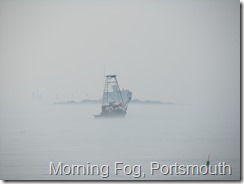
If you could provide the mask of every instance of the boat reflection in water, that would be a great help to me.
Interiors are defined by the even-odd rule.
[[[116,78],[116,75],[107,75],[106,78],[103,95],[102,104],[102,112],[98,115],[93,115],[97,118],[104,117],[124,117],[126,114],[128,103],[130,102],[132,94],[129,90],[120,90],[118,82]]]

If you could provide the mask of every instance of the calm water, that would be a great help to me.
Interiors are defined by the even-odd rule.
[[[100,113],[100,105],[31,105],[27,107],[18,106],[14,107],[5,107],[0,109],[0,179],[17,180],[23,179],[32,180],[46,179],[47,180],[71,180],[75,179],[80,180],[98,179],[104,180],[101,176],[97,175],[93,176],[49,176],[49,163],[52,162],[56,163],[61,162],[65,164],[86,164],[87,162],[98,165],[108,164],[111,170],[108,179],[117,180],[115,179],[129,180],[136,179],[132,176],[127,176],[122,173],[116,176],[113,173],[114,162],[123,162],[126,164],[140,164],[146,176],[140,179],[170,180],[181,179],[209,179],[213,180],[218,179],[240,179],[240,126],[239,111],[218,109],[213,108],[189,105],[135,105],[131,104],[128,109],[128,113],[125,119],[94,119],[92,115]],[[211,164],[217,164],[223,161],[232,166],[232,175],[222,176],[214,176],[209,175],[203,176],[167,176],[157,173],[153,176],[150,175],[150,162],[155,161],[161,164],[173,164],[177,162],[180,164],[197,164],[201,165],[206,163],[208,154],[211,154]]]

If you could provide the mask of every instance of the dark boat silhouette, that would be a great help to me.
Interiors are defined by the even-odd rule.
[[[123,93],[121,93],[118,82],[116,78],[116,75],[107,75],[106,78],[103,94],[102,105],[102,111],[100,114],[96,115],[94,115],[95,118],[112,117],[125,117],[127,109],[128,103],[130,102],[132,94],[131,92],[127,90],[123,90]]]

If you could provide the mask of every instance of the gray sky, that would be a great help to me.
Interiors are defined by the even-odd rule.
[[[0,0],[0,7],[0,102],[4,103],[10,100],[25,102],[31,99],[32,92],[38,89],[46,99],[53,102],[57,93],[61,97],[69,97],[73,94],[78,99],[87,98],[101,98],[104,82],[103,76],[105,67],[106,74],[117,74],[120,87],[132,90],[134,98],[167,101],[186,104],[203,104],[207,103],[229,105],[235,106],[239,104],[240,82],[240,2],[236,0],[120,0],[45,0],[41,1],[15,0]]]

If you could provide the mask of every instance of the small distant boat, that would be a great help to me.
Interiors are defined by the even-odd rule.
[[[102,105],[102,111],[100,114],[96,115],[94,115],[95,118],[112,117],[125,117],[127,109],[127,107],[131,99],[132,93],[128,90],[120,90],[118,82],[116,78],[116,75],[107,75],[106,78],[103,94]]]

